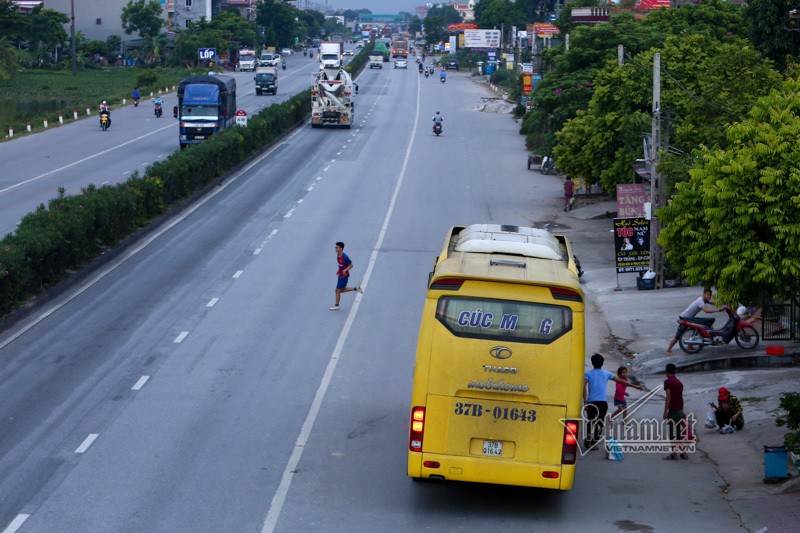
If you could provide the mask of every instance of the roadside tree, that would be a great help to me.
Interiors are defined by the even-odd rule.
[[[476,20],[480,28],[510,28],[514,26],[525,28],[526,18],[525,14],[519,6],[509,0],[481,0],[480,4],[487,3],[487,5],[480,10],[480,16],[476,15]]]
[[[686,153],[701,145],[710,147],[727,145],[724,127],[745,115],[759,97],[780,84],[781,76],[747,41],[734,37],[723,43],[702,35],[670,36],[660,50],[662,57],[662,77],[661,100],[662,116],[671,120],[664,126],[669,128],[670,146]],[[568,121],[557,135],[558,143],[554,150],[561,170],[600,184],[605,191],[614,194],[616,184],[630,182],[632,163],[642,156],[642,134],[650,130],[652,83],[652,60],[655,48],[638,55],[620,68],[615,61],[609,61],[593,82],[594,91],[587,109]],[[676,180],[681,181],[686,176],[672,176]]]
[[[747,118],[726,129],[727,144],[725,148],[701,148],[698,153],[700,163],[690,171],[690,180],[679,184],[668,205],[657,212],[666,226],[659,239],[671,264],[682,265],[683,276],[690,282],[716,286],[720,302],[757,302],[765,294],[782,300],[797,296],[800,276],[800,174],[800,152],[796,148],[800,123],[800,81],[788,78],[781,87],[758,99]]]
[[[799,7],[795,0],[749,0],[744,10],[744,18],[749,37],[754,42],[756,47],[772,59],[782,68],[792,63],[790,56],[797,56],[800,52],[800,19],[790,17],[790,11]]]
[[[122,27],[128,36],[138,31],[139,36],[145,40],[152,39],[158,35],[164,25],[164,21],[161,17],[162,8],[157,0],[129,0],[126,6],[122,9],[121,16]]]

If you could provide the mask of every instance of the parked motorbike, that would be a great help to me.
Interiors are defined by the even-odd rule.
[[[158,103],[155,103],[154,112],[155,116],[159,118],[161,117],[163,113],[162,104]]]
[[[755,327],[750,323],[741,319],[737,313],[728,305],[722,306],[729,318],[722,328],[716,329],[679,318],[677,323],[687,328],[679,338],[679,344],[681,349],[688,354],[695,354],[700,352],[704,346],[714,346],[728,343],[734,339],[741,349],[753,350],[759,343],[759,334]]]
[[[110,112],[106,111],[101,111],[100,114],[100,126],[103,131],[105,131],[109,128],[111,123],[110,116]]]
[[[437,137],[438,136],[442,133],[442,124],[439,122],[433,124],[433,131]]]

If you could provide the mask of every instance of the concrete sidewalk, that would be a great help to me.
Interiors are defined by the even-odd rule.
[[[800,379],[800,345],[794,342],[761,341],[754,350],[743,350],[734,343],[724,346],[706,347],[697,355],[684,354],[676,345],[675,356],[666,356],[666,348],[677,327],[677,316],[694,299],[702,294],[702,287],[681,287],[658,290],[637,290],[635,274],[616,274],[612,221],[617,206],[613,200],[581,190],[576,192],[577,202],[570,212],[560,213],[544,225],[569,235],[585,272],[582,280],[589,305],[593,305],[602,317],[610,334],[603,345],[609,370],[615,363],[629,365],[630,375],[651,390],[663,384],[665,364],[672,362],[680,368],[678,375],[685,385],[684,394],[687,412],[693,412],[697,420],[698,454],[715,465],[719,475],[727,484],[720,495],[726,499],[749,531],[800,531],[800,492],[780,493],[798,489],[797,470],[790,464],[789,473],[796,477],[780,485],[764,484],[764,446],[782,445],[785,428],[775,427],[780,392],[797,390]],[[724,386],[741,400],[747,426],[741,431],[727,436],[703,427],[711,402],[717,400],[717,388]],[[765,346],[784,346],[787,355],[780,357],[766,355]],[[533,172],[537,180],[564,180],[555,176],[546,176]],[[723,317],[716,315],[718,325],[724,323]],[[562,199],[554,198],[556,207]]]

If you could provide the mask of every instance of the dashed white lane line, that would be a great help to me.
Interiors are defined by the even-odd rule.
[[[297,204],[301,204],[303,203],[303,199],[302,198],[297,200]]]
[[[139,380],[133,385],[132,390],[133,390],[137,391],[141,389],[148,380],[149,380],[150,376],[146,375],[144,375],[139,378]]]
[[[92,433],[88,435],[78,448],[73,452],[79,454],[85,453],[92,444],[97,438],[100,435]]]
[[[180,343],[188,336],[189,332],[187,331],[182,331],[175,339],[173,342],[176,343]]]
[[[342,151],[340,151],[336,153],[338,154],[336,155],[341,155],[342,153]]]
[[[310,185],[306,190],[308,192],[309,192],[313,191],[314,187],[314,185]]]
[[[316,179],[316,181],[320,181],[322,178],[322,176],[318,176]]]
[[[212,298],[207,304],[207,307],[213,307],[219,300],[219,298],[215,297],[216,298]]]
[[[262,249],[263,248],[257,248],[253,251],[253,255],[259,255],[261,253]]]
[[[330,166],[329,164],[328,166],[326,166],[323,170],[323,172],[327,172],[329,170]],[[2,192],[1,190],[0,192]]]
[[[271,237],[277,234],[278,233],[278,229],[273,229],[271,233],[270,232],[270,237]]]
[[[292,208],[282,217],[285,219],[286,219],[292,216],[293,212],[294,212],[294,208]]]
[[[7,527],[3,531],[3,533],[15,533],[30,516],[29,514],[18,514]]]
[[[236,271],[232,277],[234,278],[232,279],[238,279],[243,274],[243,270],[240,270]]]

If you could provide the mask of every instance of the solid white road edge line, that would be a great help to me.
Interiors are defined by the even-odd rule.
[[[293,479],[294,473],[299,463],[337,365],[342,351],[360,306],[361,296],[357,295],[331,356],[306,418],[296,441],[295,446],[284,471],[278,488],[273,498],[262,528],[262,533],[272,533],[275,529]],[[376,243],[371,254],[361,285],[366,288],[368,284],[388,227],[403,182],[417,130],[419,118],[420,94],[420,84],[418,80],[415,120],[401,169]]]

